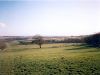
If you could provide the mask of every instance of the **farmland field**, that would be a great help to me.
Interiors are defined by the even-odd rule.
[[[100,75],[100,48],[91,48],[83,45],[79,45],[63,44],[44,44],[41,49],[36,45],[11,45],[4,51],[0,51],[0,75]]]

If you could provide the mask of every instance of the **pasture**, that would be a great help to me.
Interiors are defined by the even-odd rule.
[[[63,44],[44,44],[41,49],[36,45],[11,45],[4,51],[0,51],[0,75],[100,75],[100,48],[91,48],[83,45],[79,45]]]

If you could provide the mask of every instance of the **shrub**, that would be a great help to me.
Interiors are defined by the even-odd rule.
[[[19,41],[19,44],[23,45],[27,45],[31,43],[29,42],[23,41]]]
[[[0,50],[3,50],[7,47],[6,42],[2,41],[0,41]]]
[[[96,47],[100,47],[100,33],[96,34],[94,34],[89,36],[85,38],[85,43],[91,46]]]

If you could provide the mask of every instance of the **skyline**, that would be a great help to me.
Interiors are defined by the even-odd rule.
[[[39,34],[45,36],[71,36],[86,35],[95,33],[100,32],[100,21],[99,23],[100,17],[100,1],[98,0],[78,0],[66,0],[68,1],[62,0],[58,0],[60,1],[54,0],[56,1],[45,0],[39,1],[41,0],[36,1],[35,0],[31,1],[0,1],[0,36],[31,36],[37,34]]]

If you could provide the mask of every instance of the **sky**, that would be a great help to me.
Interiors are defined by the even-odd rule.
[[[32,36],[38,34],[45,36],[74,36],[83,35],[87,35],[95,33],[100,32],[100,1],[98,0],[16,0],[3,0],[5,1],[0,0],[0,36]]]

